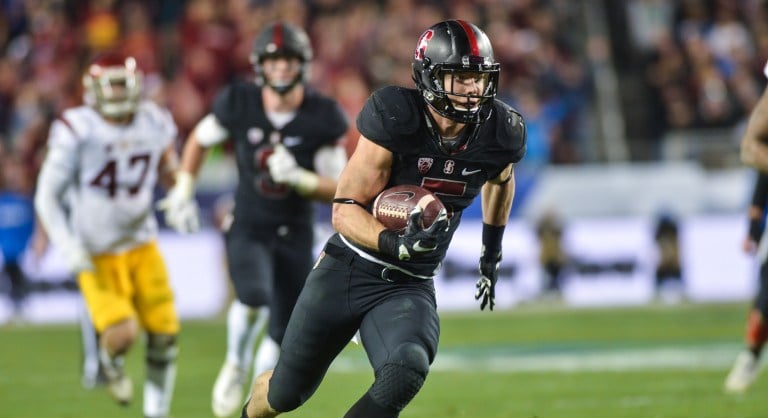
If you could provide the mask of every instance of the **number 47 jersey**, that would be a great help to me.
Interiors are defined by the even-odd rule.
[[[68,109],[52,125],[48,142],[48,151],[38,182],[38,193],[53,194],[41,214],[45,226],[54,243],[69,242],[75,238],[92,254],[121,252],[153,239],[157,233],[157,224],[153,210],[153,192],[158,179],[157,169],[164,152],[177,136],[177,128],[169,112],[152,102],[143,100],[130,123],[123,124],[110,123],[91,107],[84,106]],[[70,216],[65,216],[65,205],[69,206]]]

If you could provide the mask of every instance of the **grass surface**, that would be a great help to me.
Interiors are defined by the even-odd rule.
[[[405,418],[501,418],[702,417],[713,418],[768,417],[768,405],[765,401],[768,379],[759,380],[747,394],[736,396],[722,394],[722,382],[741,345],[747,303],[734,304],[661,306],[614,309],[568,309],[552,305],[523,306],[510,311],[486,313],[443,314],[440,352],[425,386],[400,417]],[[37,418],[141,417],[140,386],[136,386],[137,401],[127,408],[117,407],[103,390],[85,391],[79,385],[79,335],[75,325],[53,326],[5,326],[0,329],[0,417]],[[225,331],[224,319],[183,323],[176,395],[173,404],[173,418],[210,417],[210,390],[223,358]],[[362,349],[351,345],[344,351],[314,397],[302,408],[283,417],[339,418],[369,386],[373,378]],[[143,372],[143,347],[137,346],[128,359],[128,371],[138,381]]]

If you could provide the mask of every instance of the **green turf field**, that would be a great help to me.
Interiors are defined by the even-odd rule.
[[[768,417],[768,375],[757,382],[750,392],[741,396],[726,396],[721,389],[724,377],[741,345],[747,303],[716,305],[653,306],[618,309],[568,309],[552,305],[530,305],[499,313],[443,314],[441,349],[425,387],[400,417],[406,418],[457,417],[486,418],[534,417],[543,418],[635,418],[670,417],[723,418]],[[75,325],[67,326],[0,326],[0,416],[6,418],[39,418],[141,417],[140,386],[136,392],[139,397],[128,409],[115,406],[105,392],[81,390],[79,383],[79,337]],[[177,387],[173,408],[174,418],[212,417],[209,404],[212,384],[223,357],[225,329],[223,320],[183,323]],[[350,346],[340,357],[314,397],[300,410],[283,417],[338,418],[369,386],[372,376],[361,348]],[[142,376],[142,346],[129,357],[129,372],[136,377]]]

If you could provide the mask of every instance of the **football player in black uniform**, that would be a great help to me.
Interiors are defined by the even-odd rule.
[[[214,385],[212,407],[214,414],[220,417],[230,416],[241,408],[253,358],[254,343],[268,314],[268,330],[256,356],[256,372],[274,367],[288,319],[313,262],[313,200],[330,202],[334,195],[337,179],[347,160],[346,152],[340,142],[348,127],[345,116],[335,101],[309,88],[306,84],[312,51],[308,37],[302,29],[281,21],[269,25],[257,36],[251,58],[256,74],[256,82],[239,82],[224,88],[215,98],[212,111],[198,123],[185,144],[176,186],[162,206],[172,221],[176,207],[184,208],[183,202],[194,198],[194,181],[208,148],[227,139],[232,140],[239,174],[231,225],[225,235],[228,266],[236,297],[228,311],[226,360]]]
[[[361,134],[357,147],[340,178],[333,208],[333,224],[338,233],[330,238],[306,282],[290,320],[276,368],[257,377],[242,416],[253,418],[273,417],[298,407],[314,393],[331,363],[358,329],[376,377],[371,387],[346,413],[345,418],[370,418],[397,417],[421,388],[437,350],[439,325],[433,281],[465,209],[477,195],[482,195],[483,229],[476,297],[481,300],[481,309],[494,307],[494,294],[503,233],[509,215],[514,191],[513,165],[523,157],[526,145],[525,124],[520,114],[495,98],[500,70],[487,35],[472,23],[451,19],[431,26],[420,37],[413,57],[413,76],[417,89],[388,86],[373,93],[358,116],[357,125]],[[403,234],[387,230],[368,212],[369,205],[381,190],[399,184],[416,184],[436,193],[448,209],[428,229],[419,228],[421,212],[415,209]]]
[[[752,385],[759,375],[761,356],[768,338],[768,325],[765,320],[768,316],[768,258],[766,258],[766,243],[762,242],[765,230],[766,213],[765,209],[768,202],[768,173],[758,172],[751,203],[748,210],[748,233],[743,243],[743,250],[749,255],[757,255],[760,261],[758,291],[754,298],[747,318],[744,336],[745,347],[738,355],[724,382],[724,390],[728,393],[743,393]]]

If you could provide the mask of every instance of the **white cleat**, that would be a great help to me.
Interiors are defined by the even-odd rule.
[[[244,401],[244,389],[248,375],[247,371],[231,363],[225,362],[216,380],[213,388],[212,405],[212,409],[215,416],[219,418],[225,418],[231,416],[242,409]]]
[[[757,360],[753,354],[747,350],[738,355],[734,364],[725,381],[724,388],[727,393],[744,393],[756,379],[759,371],[759,365]]]
[[[127,376],[122,374],[112,379],[108,379],[107,384],[107,388],[114,400],[118,403],[125,406],[131,402],[133,395],[133,387],[132,380]]]

